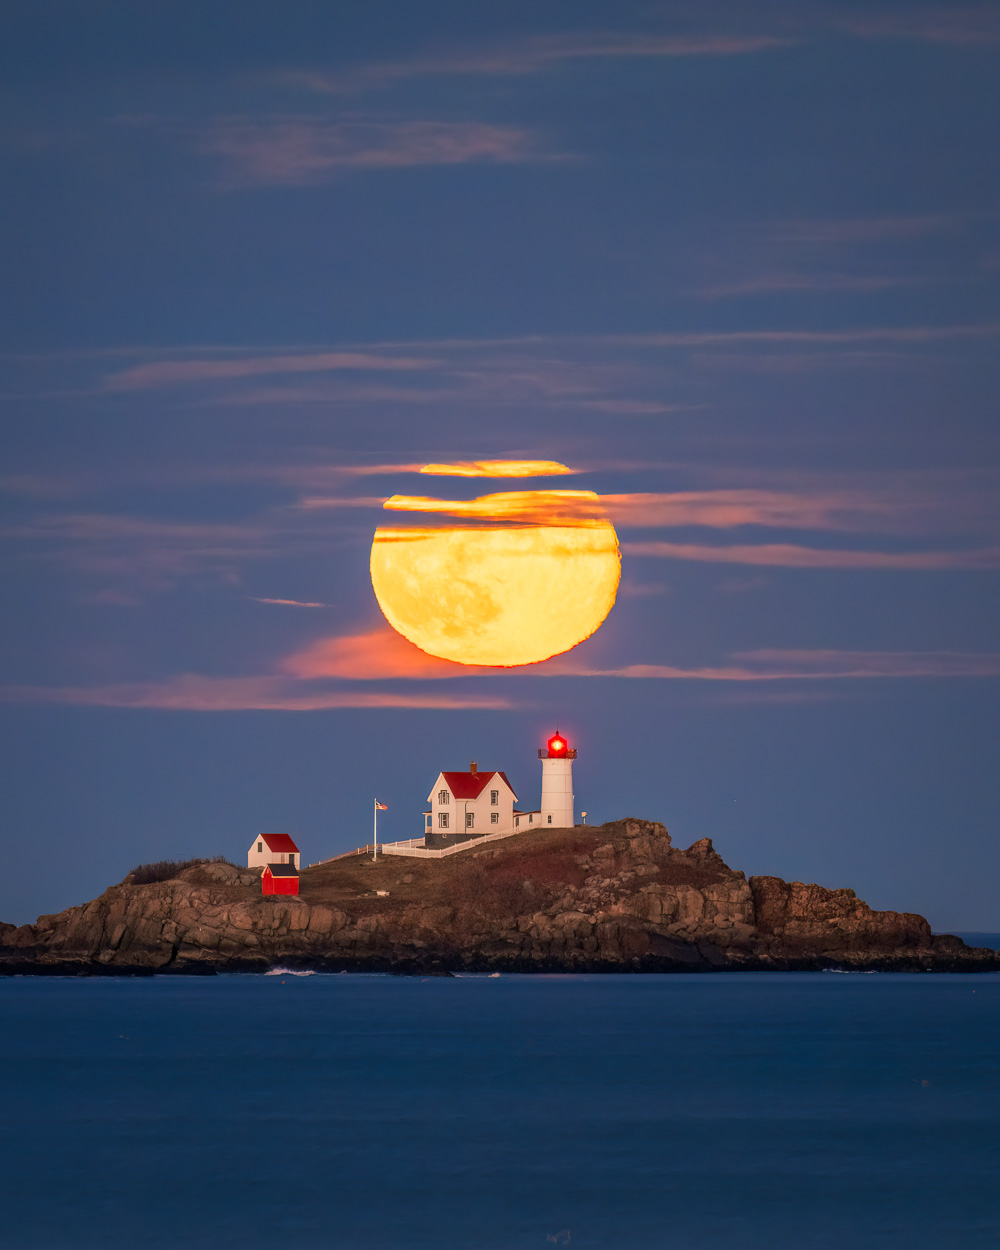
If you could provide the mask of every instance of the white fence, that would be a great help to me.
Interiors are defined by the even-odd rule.
[[[400,842],[381,844],[380,851],[388,855],[407,856],[417,858],[439,858],[448,856],[527,831],[519,829],[511,829],[485,835],[444,848],[427,848],[423,845],[424,839],[412,839]]]
[[[519,834],[542,829],[541,825],[531,825],[524,829],[516,828],[485,835],[444,848],[426,848],[423,837],[389,843],[380,843],[377,849],[379,854],[435,859],[448,856],[498,840]],[[348,857],[372,854],[376,849],[372,843],[352,851],[310,864],[309,867],[314,867]]]

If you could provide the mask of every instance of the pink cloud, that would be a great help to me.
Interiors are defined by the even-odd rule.
[[[763,682],[801,680],[991,677],[1000,676],[1000,653],[843,651],[839,650],[789,650],[771,649],[734,654],[731,664],[690,668],[656,664],[637,664],[577,674],[583,676],[657,680],[703,680],[717,682]]]
[[[222,158],[228,168],[231,185],[306,185],[328,180],[340,170],[377,170],[487,162],[504,164],[553,158],[539,151],[526,131],[517,128],[473,122],[401,121],[321,121],[309,116],[279,118],[262,124],[235,118],[215,122],[201,144],[205,153]]]
[[[384,88],[409,79],[436,76],[518,76],[538,73],[559,63],[600,59],[664,58],[735,56],[764,52],[787,46],[792,40],[761,34],[675,34],[615,32],[572,33],[568,32],[534,37],[490,48],[456,50],[420,56],[404,61],[373,63],[351,72],[329,74],[315,71],[292,71],[282,75],[283,81],[320,94],[346,94],[373,88]]]
[[[304,691],[284,679],[272,677],[248,677],[214,678],[198,675],[185,675],[159,682],[118,683],[95,687],[59,687],[13,686],[0,688],[0,702],[35,702],[127,708],[142,708],[185,711],[214,712],[259,710],[300,712],[339,709],[368,709],[505,710],[514,706],[508,698],[473,694],[414,694],[350,690]]]
[[[991,4],[920,6],[910,3],[905,6],[881,11],[877,8],[861,9],[853,14],[837,10],[833,24],[850,34],[864,38],[898,38],[961,46],[991,45],[1000,42],[1000,11]]]
[[[109,376],[105,382],[107,388],[113,390],[135,390],[182,383],[201,382],[283,374],[314,373],[333,371],[406,371],[428,369],[441,363],[427,358],[387,356],[363,352],[334,352],[208,360],[195,359],[152,362],[132,367]]]
[[[941,651],[915,651],[911,652],[769,649],[738,653],[734,658],[783,676],[835,678],[898,677],[985,677],[1000,675],[1000,654]]]
[[[1000,549],[956,551],[884,552],[815,549],[789,544],[711,546],[651,541],[623,543],[622,550],[627,555],[653,557],[702,562],[797,568],[831,569],[908,569],[913,570],[984,569],[1000,567]]]
[[[251,596],[252,601],[264,604],[284,606],[291,606],[307,608],[330,608],[332,605],[320,602],[300,601],[289,599],[271,598]]]
[[[281,661],[281,670],[298,679],[339,678],[353,680],[373,680],[397,678],[414,679],[443,679],[475,675],[484,671],[430,656],[390,628],[382,627],[365,633],[321,639]]]
[[[860,529],[891,522],[901,510],[900,502],[875,493],[858,490],[816,490],[796,492],[748,488],[703,491],[613,494],[600,496],[601,503],[617,526],[641,528],[691,526],[726,528],[750,525],[768,527],[807,529]]]
[[[625,346],[704,347],[742,343],[779,344],[822,344],[833,345],[878,342],[916,343],[994,337],[1000,334],[1000,322],[934,326],[870,326],[827,331],[788,329],[731,331],[687,331],[595,336],[593,341]]]

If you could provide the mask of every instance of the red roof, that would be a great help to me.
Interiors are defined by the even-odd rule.
[[[258,836],[262,839],[270,852],[293,852],[298,853],[299,849],[289,834],[282,833],[265,833]]]
[[[444,778],[450,790],[457,799],[475,799],[487,788],[494,777],[500,776],[514,795],[515,801],[517,797],[509,780],[503,771],[495,772],[480,771],[476,773],[466,772],[445,772],[441,774]]]

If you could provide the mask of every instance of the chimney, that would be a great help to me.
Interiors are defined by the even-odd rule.
[[[473,776],[477,774],[477,766],[476,761],[470,761],[470,772]]]

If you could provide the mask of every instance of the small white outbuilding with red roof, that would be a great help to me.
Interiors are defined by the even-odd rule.
[[[424,813],[426,847],[443,847],[487,834],[512,831],[514,827],[513,807],[518,798],[504,771],[479,771],[474,760],[468,772],[440,772],[428,797],[430,811]]]
[[[255,838],[248,852],[248,868],[261,867],[270,864],[290,864],[297,869],[301,866],[299,849],[291,836],[285,833],[263,833]]]

